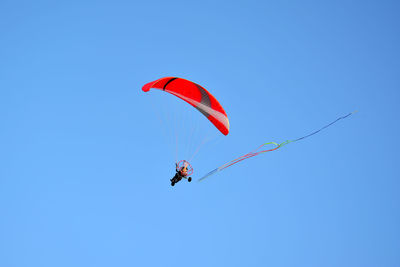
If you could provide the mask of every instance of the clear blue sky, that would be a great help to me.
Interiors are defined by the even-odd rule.
[[[0,267],[137,266],[341,266],[400,266],[400,203],[399,160],[400,40],[399,5],[396,1],[14,1],[2,0],[0,4]],[[195,178],[267,141],[283,141],[299,137],[355,109],[360,112],[313,137],[239,164],[202,182],[180,183],[173,188],[168,184],[173,172],[174,159],[162,137],[160,126],[149,111],[148,97],[141,90],[142,85],[163,76],[179,76],[195,81],[207,88],[221,101],[230,119],[231,133],[197,158]]]

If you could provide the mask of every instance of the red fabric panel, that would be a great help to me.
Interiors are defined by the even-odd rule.
[[[180,98],[195,107],[199,109],[217,128],[226,136],[229,132],[229,122],[226,114],[224,110],[220,104],[206,89],[199,85],[188,80],[180,78],[172,77],[165,77],[146,84],[141,88],[145,92],[149,91],[151,88],[163,90],[172,94]],[[204,107],[204,105],[208,107],[213,111],[216,111],[220,113],[220,117],[219,115],[217,119],[213,114],[209,114]],[[191,101],[195,101],[197,103],[192,103]],[[224,121],[225,123],[221,122],[220,120]],[[195,104],[200,103],[202,104]]]

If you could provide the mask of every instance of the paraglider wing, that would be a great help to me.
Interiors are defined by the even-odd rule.
[[[227,135],[229,132],[229,120],[224,110],[221,105],[214,96],[209,93],[205,88],[195,83],[185,79],[174,77],[165,77],[146,84],[142,88],[143,92],[148,92],[152,88],[164,91],[174,95],[190,104],[202,113],[222,134]]]

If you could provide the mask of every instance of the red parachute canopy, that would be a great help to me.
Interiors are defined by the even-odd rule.
[[[203,87],[195,83],[185,79],[174,77],[165,77],[146,84],[142,88],[143,92],[148,92],[152,88],[159,89],[174,95],[190,104],[202,113],[222,134],[227,135],[229,132],[229,120],[223,108],[213,95],[212,95]]]

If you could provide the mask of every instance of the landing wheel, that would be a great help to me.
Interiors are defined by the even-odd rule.
[[[190,176],[188,179],[188,182],[191,182],[192,180],[192,178]]]

